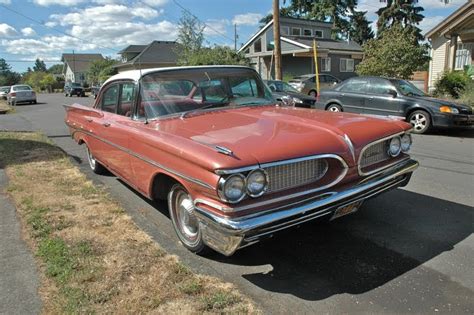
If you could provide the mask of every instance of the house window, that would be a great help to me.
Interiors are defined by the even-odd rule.
[[[457,45],[455,64],[455,70],[463,70],[465,66],[466,66],[471,64],[472,56],[472,52],[474,45],[474,44],[465,44],[461,43]]]
[[[330,72],[331,70],[331,58],[327,57],[328,58],[321,58],[321,72]]]
[[[312,30],[310,29],[304,29],[303,31],[303,35],[309,37],[313,36],[312,35]]]
[[[290,34],[289,31],[289,27],[287,26],[281,26],[281,35],[282,35],[286,36]]]
[[[301,28],[292,27],[291,30],[291,35],[294,36],[301,36]]]
[[[254,52],[257,53],[262,51],[262,47],[261,38],[260,38],[256,40],[254,44]]]
[[[340,72],[354,72],[354,59],[341,58],[340,61]]]
[[[323,32],[319,30],[315,30],[314,33],[314,37],[319,38],[323,38]]]

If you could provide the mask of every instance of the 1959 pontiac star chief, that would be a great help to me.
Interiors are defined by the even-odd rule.
[[[109,170],[150,199],[167,199],[172,223],[180,242],[191,251],[198,252],[209,247],[225,255],[231,255],[238,249],[252,244],[281,230],[321,217],[333,219],[357,210],[364,200],[385,191],[406,185],[418,164],[407,155],[411,146],[410,125],[405,122],[344,113],[336,113],[278,105],[256,72],[248,67],[220,66],[166,68],[128,71],[111,77],[102,87],[93,108],[80,105],[67,106],[66,122],[74,139],[85,146],[90,166],[97,174]]]

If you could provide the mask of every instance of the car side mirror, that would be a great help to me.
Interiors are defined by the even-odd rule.
[[[386,92],[394,98],[396,98],[398,94],[397,93],[395,90],[390,90]]]

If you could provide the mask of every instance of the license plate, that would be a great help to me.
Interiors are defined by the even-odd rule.
[[[341,207],[336,210],[333,215],[331,219],[332,220],[333,220],[342,216],[344,216],[355,212],[359,209],[362,204],[363,201],[358,201]]]

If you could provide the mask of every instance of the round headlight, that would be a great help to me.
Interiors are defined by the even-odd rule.
[[[390,156],[395,157],[399,155],[401,150],[401,139],[398,135],[390,140],[389,151],[390,152],[388,152]]]
[[[267,182],[266,174],[262,170],[258,169],[253,171],[247,176],[247,182],[246,186],[247,192],[251,197],[258,197],[262,195],[265,191],[266,190]]]
[[[239,174],[235,174],[230,176],[225,179],[222,178],[219,183],[219,187],[218,191],[220,196],[224,201],[232,203],[236,203],[240,201],[244,198],[246,189],[245,184],[245,179],[243,175]]]
[[[409,150],[412,144],[412,139],[410,134],[404,134],[401,138],[401,150],[404,152],[410,151]]]

